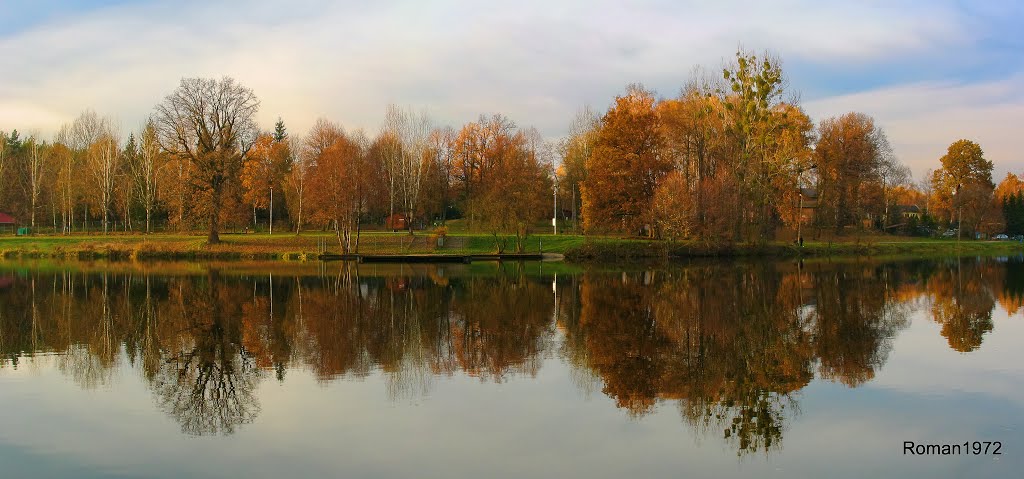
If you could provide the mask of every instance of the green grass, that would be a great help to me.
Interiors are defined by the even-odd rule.
[[[755,245],[739,244],[707,245],[696,242],[669,242],[607,236],[594,236],[537,234],[529,237],[526,243],[526,253],[560,253],[573,260],[619,260],[735,256],[922,256],[968,254],[1018,254],[1024,250],[1020,243],[1009,241],[961,241],[958,246],[957,240],[889,237],[858,237],[829,242],[810,241],[801,249],[789,242],[775,242]],[[204,235],[174,234],[136,234],[0,237],[0,256],[7,258],[49,258],[179,260],[199,259],[206,260],[228,259],[299,260],[315,259],[324,245],[327,253],[339,253],[340,249],[335,234],[326,232],[305,232],[299,236],[292,233],[269,234],[223,234],[221,244],[208,245]],[[439,247],[432,232],[418,232],[413,237],[404,232],[388,232],[372,231],[361,234],[359,253],[367,254],[483,254],[496,252],[493,235],[482,233],[454,232],[446,237],[444,246]],[[507,241],[506,253],[514,252],[514,240],[509,236],[503,236]]]

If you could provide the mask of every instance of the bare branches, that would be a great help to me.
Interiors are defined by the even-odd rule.
[[[197,188],[209,196],[209,243],[219,243],[219,224],[223,191],[228,182],[236,180],[244,159],[255,142],[259,132],[254,118],[259,108],[259,101],[251,90],[237,83],[231,78],[225,77],[220,80],[197,78],[183,78],[178,88],[157,105],[153,118],[158,140],[163,149],[191,163],[195,169],[194,181]]]

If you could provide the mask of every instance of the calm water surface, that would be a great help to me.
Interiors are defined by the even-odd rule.
[[[707,263],[668,266],[584,267],[553,263],[395,266],[344,265],[0,263],[0,477],[751,477],[1018,477],[1024,440],[1024,261],[970,258],[905,262]],[[930,445],[1000,440],[1002,455],[905,456],[904,440]]]

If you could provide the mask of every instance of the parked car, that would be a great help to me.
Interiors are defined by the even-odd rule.
[[[957,230],[953,229],[948,229],[948,230],[944,232],[941,236],[944,238],[951,238],[956,236],[957,234]]]
[[[998,234],[992,237],[994,238],[992,239],[1001,241],[1005,240],[1009,240],[1009,236],[1005,234]]]

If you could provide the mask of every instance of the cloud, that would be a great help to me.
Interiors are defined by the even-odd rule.
[[[1024,137],[1020,128],[1024,123],[1024,72],[1004,79],[972,84],[941,82],[929,82],[906,84],[810,101],[803,106],[813,118],[821,119],[853,111],[870,114],[885,131],[899,158],[913,170],[915,178],[922,179],[927,170],[939,168],[939,159],[951,143],[964,137],[981,144],[987,158],[995,163],[994,179],[998,181],[1009,171],[1019,173],[1024,170]]]
[[[951,3],[921,6],[906,2],[828,4],[791,0],[783,2],[678,2],[674,1],[602,2],[547,2],[534,0],[505,4],[452,1],[395,3],[295,1],[207,2],[193,0],[182,2],[163,1],[108,7],[51,19],[0,38],[0,57],[5,59],[4,79],[0,84],[0,129],[35,129],[51,134],[87,107],[116,118],[124,129],[135,129],[183,76],[233,76],[263,100],[259,120],[268,129],[280,115],[293,133],[302,133],[320,116],[372,132],[380,126],[385,106],[392,102],[426,108],[439,123],[459,125],[482,113],[501,112],[522,126],[534,125],[549,137],[563,136],[576,110],[586,103],[601,111],[628,83],[641,82],[665,95],[674,95],[696,64],[716,67],[739,46],[771,49],[787,61],[839,69],[897,61],[970,41],[974,34]],[[877,115],[869,105],[855,108]],[[815,85],[814,92],[830,90]]]

